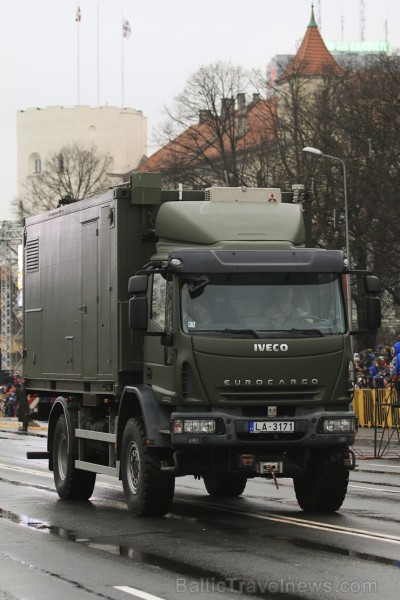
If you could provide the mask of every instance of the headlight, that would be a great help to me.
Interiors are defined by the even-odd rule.
[[[355,432],[356,428],[355,424],[356,422],[354,417],[347,418],[326,418],[322,420],[322,433],[350,433]]]
[[[173,419],[172,424],[172,432],[176,434],[184,433],[209,434],[216,433],[217,430],[216,421],[215,419]]]
[[[184,431],[188,433],[214,433],[216,424],[214,420],[202,420],[204,419],[199,420],[185,419],[184,422]]]

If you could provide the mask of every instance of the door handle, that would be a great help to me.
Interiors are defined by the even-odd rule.
[[[80,310],[85,314],[87,314],[87,306],[88,305],[84,304],[80,306],[78,306],[78,310]]]

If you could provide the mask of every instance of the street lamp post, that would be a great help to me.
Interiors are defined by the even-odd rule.
[[[343,172],[344,205],[345,221],[345,234],[346,256],[349,270],[350,268],[350,254],[349,231],[348,205],[347,190],[347,180],[346,165],[344,160],[338,157],[325,154],[320,150],[316,148],[312,147],[305,147],[302,151],[321,156],[340,162],[342,166]],[[351,306],[351,302],[350,281],[347,287],[348,295],[348,306],[349,322],[351,327],[352,319]]]
[[[341,163],[343,170],[343,178],[344,200],[345,224],[345,236],[346,252],[346,256],[348,263],[350,269],[350,257],[349,234],[348,204],[347,191],[347,179],[346,166],[344,160],[338,157],[333,156],[325,154],[320,150],[312,147],[305,147],[302,151],[325,157],[330,159],[335,160]]]

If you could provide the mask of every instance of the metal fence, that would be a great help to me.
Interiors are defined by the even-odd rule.
[[[353,402],[353,409],[359,418],[359,427],[379,427],[386,428],[399,427],[400,421],[400,407],[397,398],[397,394],[393,386],[385,389],[356,389]]]

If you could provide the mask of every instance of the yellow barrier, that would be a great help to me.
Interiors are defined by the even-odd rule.
[[[400,422],[400,409],[389,406],[397,401],[397,395],[395,389],[356,389],[353,401],[353,409],[358,417],[360,427],[398,427]]]

